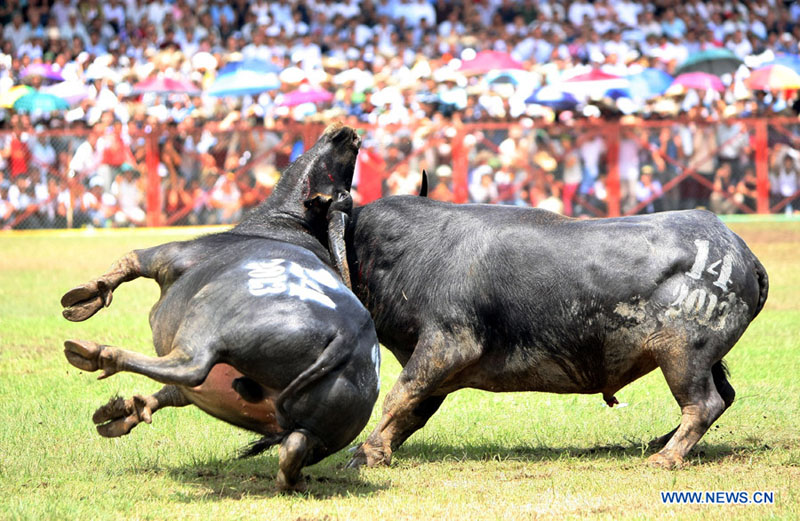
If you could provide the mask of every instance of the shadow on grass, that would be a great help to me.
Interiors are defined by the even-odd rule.
[[[587,447],[510,446],[494,443],[477,444],[466,446],[450,446],[422,441],[418,442],[411,441],[393,453],[393,460],[419,460],[425,462],[456,461],[507,461],[546,462],[572,459],[577,460],[625,460],[641,458],[642,462],[650,455],[658,452],[658,448],[651,448],[644,444],[636,443]],[[708,444],[702,443],[691,451],[685,460],[690,462],[702,464],[730,458],[746,458],[773,450],[771,446],[761,443],[750,443],[744,442],[740,444]]]
[[[170,468],[168,472],[172,478],[196,487],[198,491],[194,494],[176,493],[177,501],[193,502],[199,499],[242,499],[246,497],[270,497],[283,495],[276,487],[276,478],[278,470],[277,457],[273,454],[245,459],[209,459],[205,461],[196,461],[185,466]],[[336,465],[326,464],[324,460],[318,464],[304,468],[303,472],[308,484],[307,492],[297,495],[320,499],[349,496],[365,496],[386,489],[388,485],[377,484],[362,480],[358,470],[346,469]],[[150,472],[143,468],[141,472]]]

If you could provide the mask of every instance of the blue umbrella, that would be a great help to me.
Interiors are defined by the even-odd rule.
[[[575,107],[578,103],[577,99],[570,93],[564,92],[554,85],[545,85],[534,91],[532,95],[524,101],[528,103],[547,106],[555,110],[567,110]]]
[[[14,111],[32,113],[32,112],[47,113],[69,109],[69,103],[65,100],[57,96],[51,94],[39,92],[33,92],[22,96],[14,102],[13,107]]]
[[[630,83],[628,89],[630,93],[630,97],[634,99],[647,99],[658,96],[664,93],[673,82],[673,77],[664,71],[656,68],[646,68],[641,72],[627,77]]]
[[[262,60],[253,58],[240,61],[229,62],[217,71],[219,76],[224,75],[242,69],[256,72],[269,73],[279,73],[282,69],[273,63]]]
[[[220,76],[215,81],[210,87],[207,92],[208,95],[218,97],[233,97],[249,95],[256,95],[269,90],[274,90],[280,88],[280,81],[275,73],[259,73],[251,71],[235,71],[235,72]]]
[[[232,62],[220,69],[218,76],[206,93],[216,97],[256,95],[266,91],[278,89],[281,85],[277,73],[280,69],[271,63],[259,60],[247,60],[240,62]]]

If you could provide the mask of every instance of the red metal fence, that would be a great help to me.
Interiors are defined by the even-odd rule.
[[[463,124],[456,120],[429,122],[413,127],[358,126],[364,138],[354,188],[355,198],[362,204],[385,195],[416,192],[423,168],[430,174],[431,197],[460,203],[468,201],[543,207],[575,216],[612,216],[704,206],[718,213],[791,213],[800,207],[800,121],[793,118],[727,120],[716,122],[686,120],[630,121],[577,120],[569,124],[551,124],[529,119],[507,123]],[[282,169],[317,138],[325,126],[282,121],[273,126],[224,128],[213,122],[201,126],[180,124],[141,129],[114,124],[83,130],[37,131],[32,128],[0,133],[0,226],[7,229],[233,223],[270,193]]]

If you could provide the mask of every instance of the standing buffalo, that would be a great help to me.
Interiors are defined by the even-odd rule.
[[[347,237],[353,291],[371,312],[380,340],[397,358],[404,368],[385,400],[381,421],[352,458],[349,466],[388,464],[394,451],[432,416],[449,393],[465,387],[496,391],[542,391],[560,393],[601,393],[609,406],[616,403],[615,392],[659,366],[683,414],[678,428],[652,442],[663,449],[650,457],[650,463],[669,468],[679,466],[690,449],[733,401],[735,395],[722,360],[764,305],[769,287],[765,269],[740,238],[708,211],[687,211],[621,218],[573,220],[543,210],[481,205],[452,205],[409,195],[382,199],[354,211]]]
[[[373,324],[368,312],[338,277],[334,264],[347,276],[344,252],[344,217],[352,208],[349,191],[360,140],[351,127],[330,126],[316,144],[284,172],[272,196],[231,231],[127,253],[104,275],[66,293],[62,299],[66,319],[83,321],[111,302],[112,292],[123,282],[144,276],[158,281],[162,295],[149,314],[157,358],[88,341],[67,340],[64,353],[71,364],[85,371],[102,370],[101,379],[120,371],[135,372],[167,384],[154,395],[112,399],[92,416],[100,434],[109,438],[126,434],[141,421],[150,422],[152,413],[163,407],[194,404],[217,418],[263,435],[248,451],[252,455],[280,442],[278,484],[282,490],[303,490],[302,467],[314,463],[345,446],[357,436],[367,422],[378,393],[379,350]]]

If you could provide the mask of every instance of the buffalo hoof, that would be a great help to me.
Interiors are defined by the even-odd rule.
[[[108,307],[112,301],[113,293],[111,288],[108,284],[101,280],[94,280],[68,291],[61,299],[61,303],[63,308],[62,314],[66,319],[75,322],[84,321],[92,316],[103,307]]]
[[[650,466],[670,470],[679,469],[684,465],[684,461],[682,457],[676,454],[670,453],[665,454],[660,452],[649,457],[647,461]]]
[[[65,348],[64,352],[67,359],[73,366],[84,371],[93,372],[103,368],[103,372],[98,379],[102,379],[112,375],[117,371],[113,367],[111,353],[101,345],[90,341],[74,340],[69,340],[64,343]]]
[[[152,397],[145,397],[137,395],[132,398],[125,400],[120,397],[111,398],[108,403],[97,409],[92,418],[93,422],[97,425],[96,429],[101,436],[109,438],[126,435],[137,425],[142,422],[151,423],[152,419]]]
[[[293,481],[288,480],[283,471],[279,471],[277,477],[276,481],[278,489],[281,493],[303,493],[307,491],[307,482],[304,477],[300,476],[295,480]]]
[[[386,453],[381,449],[369,446],[363,442],[357,449],[345,468],[358,468],[364,466],[368,467],[385,466],[389,466],[391,462],[391,453]]]

